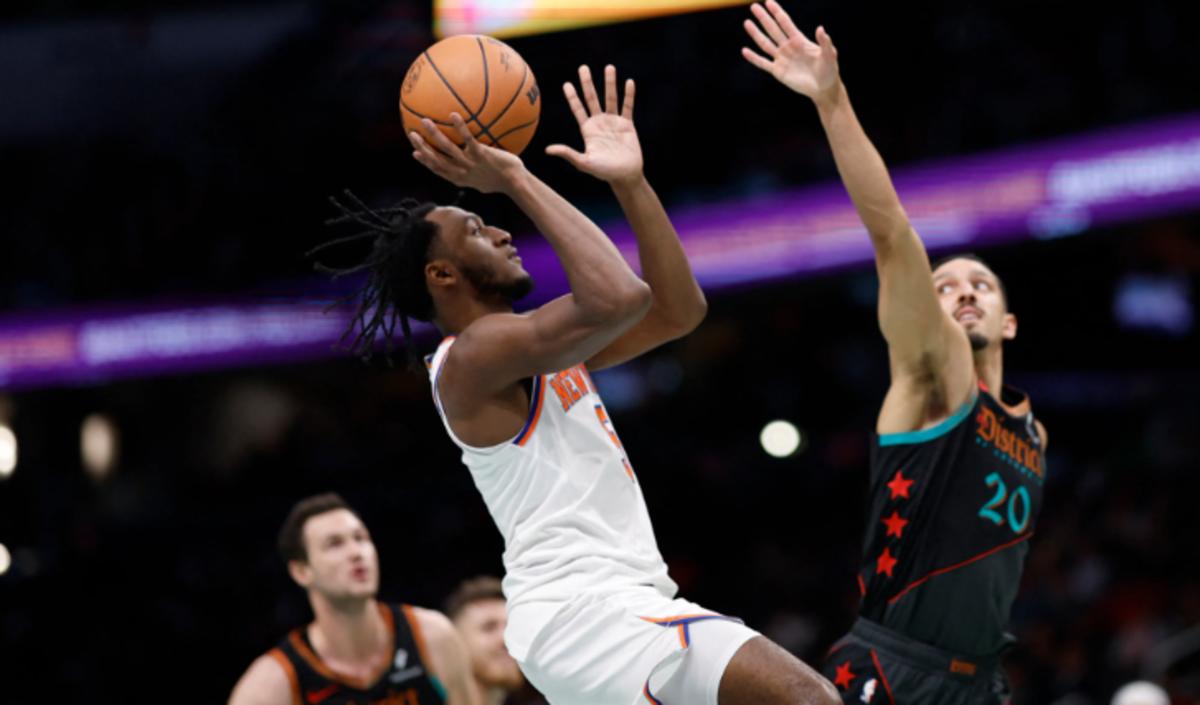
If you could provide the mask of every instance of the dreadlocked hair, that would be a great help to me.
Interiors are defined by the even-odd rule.
[[[334,268],[318,262],[314,265],[317,270],[335,278],[366,272],[366,281],[355,291],[334,303],[358,302],[353,319],[340,340],[352,353],[368,361],[372,356],[377,338],[383,336],[388,363],[396,346],[396,327],[400,328],[409,363],[414,370],[421,370],[420,357],[412,339],[409,319],[427,322],[433,319],[433,301],[426,287],[424,271],[432,241],[437,232],[437,225],[424,218],[437,204],[407,199],[392,207],[375,209],[368,206],[350,191],[345,190],[345,203],[334,197],[328,199],[341,214],[326,221],[326,225],[337,226],[352,223],[364,228],[358,233],[321,244],[306,253],[310,257],[330,247],[373,238],[372,249],[365,259],[358,264],[344,268]]]

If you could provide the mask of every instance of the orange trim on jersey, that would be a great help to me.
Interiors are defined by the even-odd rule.
[[[535,381],[534,388],[535,399],[531,403],[532,411],[527,425],[513,442],[519,446],[524,446],[532,435],[538,424],[544,403],[545,397],[545,379],[544,375],[539,375]]]
[[[361,690],[368,690],[382,678],[392,666],[391,657],[395,650],[395,633],[394,622],[390,609],[382,603],[376,603],[386,627],[388,643],[387,652],[388,656],[381,672],[369,679],[357,679],[337,673],[324,663],[301,636],[301,629],[296,629],[289,635],[289,639],[295,649],[307,663],[323,677],[342,685]]]
[[[422,630],[418,621],[414,610],[411,605],[405,604],[401,607],[410,627],[415,642],[418,650],[418,655],[427,668],[433,663],[429,656]],[[430,670],[431,675],[437,676]]]
[[[274,659],[282,668],[287,676],[291,686],[292,698],[293,705],[303,705],[300,686],[298,676],[292,663],[282,651],[278,647],[269,651],[267,655]]]
[[[1028,414],[1031,412],[1031,403],[1027,395],[1020,403],[1014,406],[1010,406],[1003,401],[1000,395],[992,395],[986,383],[981,379],[978,380],[980,389],[984,392],[989,394],[1010,416],[1019,418]]]
[[[895,603],[902,596],[935,576],[947,573],[983,559],[993,554],[1027,540],[1031,538],[1034,533],[1030,532],[1008,542],[995,547],[959,563],[943,568],[935,570],[912,583],[899,592],[888,600],[889,604]]]
[[[658,624],[670,624],[682,620],[687,620],[705,617],[719,617],[723,616],[715,613],[697,613],[695,614],[686,614],[660,618],[640,617],[642,620]]]

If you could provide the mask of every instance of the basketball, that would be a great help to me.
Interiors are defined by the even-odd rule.
[[[450,113],[458,111],[474,136],[482,143],[520,154],[530,142],[538,123],[540,112],[540,93],[533,73],[519,54],[503,42],[484,35],[458,35],[441,40],[424,51],[409,67],[400,91],[399,106],[406,133],[413,130],[426,137],[419,120],[429,117],[446,136],[457,144],[463,143],[450,121]]]

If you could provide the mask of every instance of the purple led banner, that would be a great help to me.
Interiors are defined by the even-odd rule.
[[[894,179],[908,214],[931,252],[985,246],[1029,237],[1050,238],[1077,234],[1095,226],[1200,207],[1200,114],[972,157],[954,159],[896,170]],[[345,310],[326,313],[322,304],[285,301],[245,301],[185,306],[155,305],[0,317],[0,389],[94,382],[120,377],[312,359],[338,354],[334,347],[349,320]],[[677,210],[672,214],[700,283],[708,290],[802,275],[868,263],[872,255],[866,234],[840,184],[833,183],[737,201]],[[530,303],[538,303],[566,291],[566,280],[550,248],[542,241],[521,246],[523,262],[539,284]],[[606,229],[628,259],[636,262],[636,242],[624,223]]]

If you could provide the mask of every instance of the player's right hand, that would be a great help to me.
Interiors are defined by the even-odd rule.
[[[758,23],[748,19],[744,21],[744,29],[766,57],[746,47],[742,47],[742,55],[749,63],[768,73],[793,90],[817,101],[836,95],[839,83],[837,52],[827,32],[821,26],[816,29],[816,42],[811,41],[798,28],[776,0],[767,0],[765,8],[757,2],[751,6],[751,11]]]
[[[507,151],[484,145],[476,140],[458,113],[451,113],[450,117],[455,129],[463,140],[463,146],[459,147],[448,138],[428,119],[423,119],[422,124],[427,134],[423,136],[414,130],[408,136],[414,148],[413,157],[437,175],[460,187],[472,188],[483,193],[508,192],[525,169],[519,157]]]

